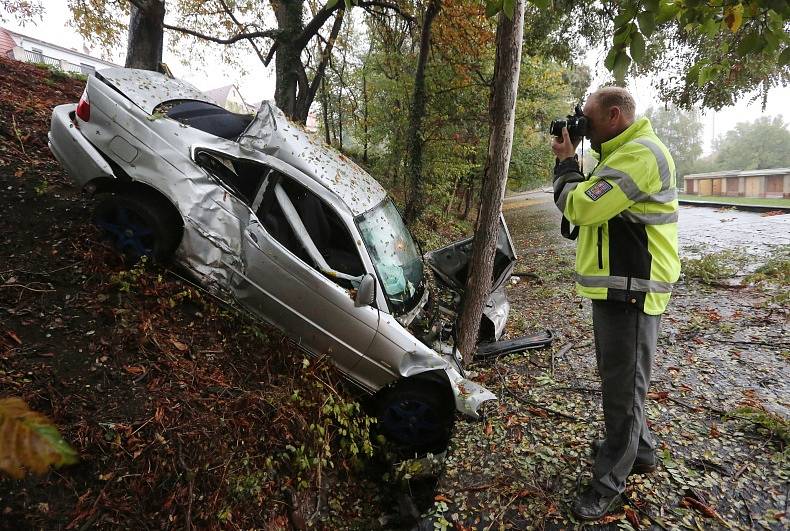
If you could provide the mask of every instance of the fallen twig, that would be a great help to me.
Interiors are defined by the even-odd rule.
[[[21,149],[24,156],[29,160],[31,159],[27,154],[17,125],[14,114],[12,114],[12,126],[15,134],[20,144]]]
[[[551,354],[550,367],[550,374],[552,378],[554,377],[555,361],[555,357],[562,357],[574,347],[574,342],[569,342],[561,347],[557,352],[556,355],[553,353]]]
[[[739,496],[743,502],[749,519],[750,525],[750,527],[754,528],[754,522],[751,510],[747,501],[741,492],[740,494],[739,492]]]

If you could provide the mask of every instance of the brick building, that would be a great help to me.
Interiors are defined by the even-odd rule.
[[[723,171],[684,175],[684,193],[701,196],[721,196],[767,198],[790,198],[790,168],[778,168],[774,169]]]

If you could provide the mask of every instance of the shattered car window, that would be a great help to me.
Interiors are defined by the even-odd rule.
[[[368,249],[375,268],[383,285],[386,295],[396,314],[408,311],[418,302],[423,290],[423,264],[415,243],[410,233],[403,223],[402,219],[393,203],[389,200],[385,200],[374,208],[358,217],[356,221],[365,244]]]

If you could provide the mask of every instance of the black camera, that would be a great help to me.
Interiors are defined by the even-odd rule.
[[[576,104],[573,115],[567,115],[566,119],[557,119],[552,121],[550,127],[550,135],[557,137],[562,138],[562,131],[563,127],[567,127],[570,138],[574,141],[582,138],[588,133],[588,119],[583,113],[580,105]]]

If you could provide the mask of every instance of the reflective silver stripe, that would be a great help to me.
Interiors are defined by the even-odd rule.
[[[645,138],[640,138],[633,141],[648,148],[654,156],[656,160],[662,184],[662,191],[670,188],[671,184],[672,176],[669,168],[669,164],[667,159],[660,147],[656,143],[649,139]]]
[[[671,293],[673,285],[673,283],[661,281],[636,278],[631,278],[631,290],[636,291],[654,293]]]
[[[608,178],[616,183],[618,186],[628,198],[635,202],[640,202],[645,200],[646,194],[641,191],[631,176],[619,170],[604,165],[599,171],[595,172],[595,176]]]
[[[615,289],[626,290],[628,281],[627,277],[615,276],[585,276],[576,274],[576,282],[583,286],[596,288],[597,287],[602,287]]]
[[[625,195],[632,201],[639,202],[668,203],[674,201],[677,197],[677,190],[674,188],[663,190],[654,194],[647,194],[641,190],[631,176],[621,171],[604,165],[600,170],[595,173],[595,176],[608,178],[618,185]]]
[[[672,202],[677,199],[677,189],[673,187],[648,196],[650,200],[649,202],[660,203],[664,204]]]
[[[637,213],[626,210],[626,211],[621,212],[620,216],[627,221],[647,225],[660,225],[678,222],[678,212],[664,213]]]
[[[568,195],[578,186],[579,182],[573,182],[572,184],[566,185],[556,201],[556,205],[561,212],[564,213],[567,199]]]
[[[576,282],[585,287],[603,287],[622,290],[627,290],[629,278],[620,276],[587,276],[576,274]],[[631,277],[630,290],[651,293],[671,293],[673,285],[673,283],[654,280],[650,280]]]

